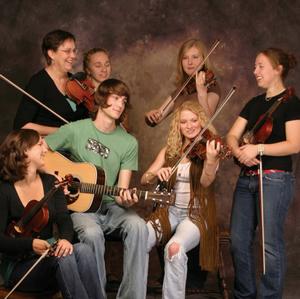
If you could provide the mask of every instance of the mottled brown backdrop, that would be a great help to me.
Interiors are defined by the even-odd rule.
[[[0,72],[21,86],[25,85],[30,76],[41,68],[43,64],[40,48],[41,40],[45,33],[57,28],[68,30],[76,35],[79,51],[79,56],[75,71],[81,70],[81,55],[87,49],[98,46],[108,49],[112,53],[113,76],[123,80],[131,87],[133,108],[130,112],[130,122],[133,134],[139,139],[140,151],[140,171],[133,179],[137,185],[139,177],[155,156],[164,143],[168,128],[169,120],[155,128],[148,128],[144,122],[144,112],[159,105],[164,98],[172,91],[175,74],[176,57],[179,46],[185,40],[191,38],[200,38],[209,46],[218,38],[222,43],[212,56],[223,95],[234,85],[238,87],[236,94],[214,123],[221,135],[225,134],[245,102],[258,92],[252,73],[255,55],[259,49],[271,46],[281,47],[294,54],[300,60],[300,3],[295,0],[278,1],[198,0],[173,1],[159,0],[92,0],[86,1],[66,0],[62,1],[2,0],[0,15]],[[239,169],[230,160],[221,164],[216,184],[216,189],[219,211],[219,219],[223,226],[228,227],[232,200],[232,193]],[[289,272],[300,271],[300,265],[297,261],[300,249],[300,221],[297,216],[300,211],[299,194],[300,166],[295,156],[295,172],[298,177],[295,200],[289,212],[286,229]],[[0,82],[0,134],[1,140],[11,129],[15,112],[21,97],[20,93],[4,82]],[[287,85],[292,85],[300,92],[298,85],[300,78],[299,67],[290,74]]]

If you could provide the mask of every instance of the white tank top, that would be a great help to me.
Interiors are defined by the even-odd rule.
[[[176,194],[176,197],[175,206],[181,208],[188,208],[188,206],[190,199],[190,183],[189,174],[191,162],[186,162],[188,163],[180,163],[177,170],[176,182],[174,186],[174,190]]]

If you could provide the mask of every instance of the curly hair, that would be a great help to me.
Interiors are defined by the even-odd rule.
[[[174,113],[173,118],[171,122],[168,136],[167,140],[166,155],[166,159],[171,160],[178,157],[182,154],[182,148],[184,141],[184,137],[181,133],[180,128],[180,116],[182,111],[187,110],[192,112],[197,115],[200,122],[202,129],[209,120],[200,104],[195,101],[185,101],[182,105],[178,107]],[[213,134],[216,134],[216,130],[213,126],[209,126],[208,130]]]
[[[186,51],[193,47],[197,48],[200,52],[202,54],[202,58],[204,58],[207,54],[207,50],[205,46],[200,40],[196,39],[192,39],[185,41],[180,48],[178,53],[177,60],[177,69],[176,84],[177,86],[181,86],[185,81],[188,77],[188,75],[184,72],[182,64],[183,56],[185,55]],[[212,65],[208,57],[204,65],[204,70],[213,70]]]
[[[8,134],[8,135],[0,146],[0,178],[5,181],[14,182],[24,179],[27,173],[28,162],[26,160],[27,158],[26,151],[39,142],[40,137],[37,131],[30,129],[22,129],[14,131]]]

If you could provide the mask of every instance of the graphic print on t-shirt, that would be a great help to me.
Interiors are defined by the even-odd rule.
[[[95,139],[89,138],[85,147],[86,147],[87,150],[92,151],[95,153],[99,154],[100,156],[105,158],[106,159],[107,159],[110,153],[110,149],[97,140]]]

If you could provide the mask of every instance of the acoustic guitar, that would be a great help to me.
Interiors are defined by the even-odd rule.
[[[64,177],[71,175],[72,179],[68,185],[68,189],[71,194],[66,195],[67,199],[68,209],[77,212],[93,212],[97,211],[101,204],[102,198],[103,195],[118,196],[122,188],[115,186],[107,186],[105,183],[105,173],[102,168],[94,166],[93,164],[85,162],[74,162],[57,152],[48,151],[45,157],[45,165],[46,171]],[[161,191],[156,190],[154,191],[132,190],[132,192],[136,193],[139,199],[153,201],[162,204],[173,205],[175,202],[175,192]]]

